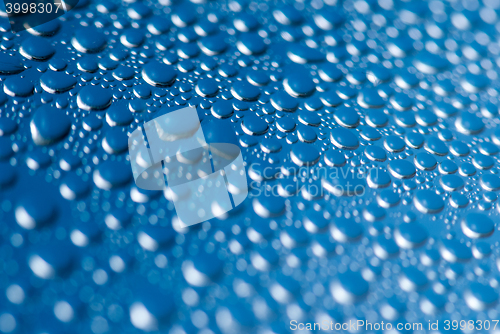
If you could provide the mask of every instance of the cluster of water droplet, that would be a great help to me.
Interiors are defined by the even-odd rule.
[[[481,320],[498,318],[498,268],[497,199],[500,188],[498,152],[500,147],[498,57],[498,1],[313,1],[284,4],[245,1],[189,2],[94,1],[81,0],[76,8],[58,19],[13,35],[5,18],[0,23],[0,200],[0,333],[128,333],[140,330],[180,333],[257,333],[284,333],[292,320],[307,322],[362,320],[400,322],[452,319]],[[206,130],[218,122],[230,122],[235,133],[207,132],[207,139],[235,136],[243,149],[251,188],[247,202],[222,217],[184,229],[178,228],[169,191],[145,191],[134,186],[127,156],[128,134],[169,107],[196,106]]]

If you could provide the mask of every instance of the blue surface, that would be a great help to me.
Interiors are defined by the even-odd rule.
[[[474,321],[475,331],[457,329],[459,333],[493,332],[494,320],[499,319],[498,192],[500,188],[499,148],[499,3],[495,1],[314,1],[284,3],[239,1],[80,1],[76,7],[54,21],[13,34],[5,17],[0,25],[0,333],[197,333],[296,333],[291,323],[347,323],[358,320],[374,323],[423,323],[423,331],[402,330],[397,332],[434,333],[427,324],[439,321],[439,332],[446,332],[445,320]],[[126,142],[131,131],[162,113],[163,108],[196,106],[208,141],[239,142],[245,159],[250,189],[247,201],[221,218],[180,229],[168,192],[142,190],[134,186]],[[477,326],[486,319],[492,322],[489,330]]]

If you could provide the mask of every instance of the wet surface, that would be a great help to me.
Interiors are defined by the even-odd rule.
[[[0,333],[134,333],[139,330],[168,333],[283,333],[290,330],[289,321],[309,322],[361,320],[403,322],[498,319],[498,249],[499,133],[498,4],[494,1],[441,2],[365,1],[284,3],[216,2],[125,2],[80,0],[79,5],[57,20],[12,34],[4,17],[0,23],[0,269]],[[143,190],[135,186],[126,146],[130,133],[169,110],[195,106],[208,142],[236,142],[241,148],[248,175],[249,196],[241,205],[218,218],[181,229],[171,200],[187,195],[167,190]],[[194,153],[179,157],[186,166],[199,161]]]

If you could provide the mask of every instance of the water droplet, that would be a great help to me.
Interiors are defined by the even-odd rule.
[[[461,227],[464,234],[470,238],[474,239],[487,237],[493,234],[495,226],[494,222],[490,218],[483,214],[471,212],[467,214],[465,218],[462,220]]]
[[[54,94],[64,92],[69,90],[76,86],[77,82],[76,78],[70,75],[60,72],[48,71],[40,77],[41,86],[46,92]]]
[[[299,166],[312,165],[316,164],[320,160],[320,155],[318,151],[314,146],[303,143],[298,143],[293,145],[290,155],[292,160],[295,164]]]
[[[284,79],[283,85],[287,93],[294,97],[303,97],[310,96],[315,90],[315,85],[314,83],[307,73],[295,72]]]
[[[84,86],[78,94],[77,102],[79,108],[92,111],[101,110],[105,109],[111,105],[112,96],[110,91],[98,86]]]
[[[484,128],[484,124],[480,118],[473,114],[468,112],[464,112],[456,119],[455,125],[458,131],[464,134],[470,135],[480,133]]]
[[[43,106],[37,109],[30,124],[30,127],[33,140],[37,145],[48,145],[58,141],[64,137],[69,133],[71,125],[71,120],[64,112],[56,108],[47,106]]]
[[[444,202],[442,198],[433,191],[425,189],[426,190],[421,190],[416,193],[414,199],[414,203],[416,208],[423,213],[436,214],[444,209]]]
[[[498,302],[498,293],[490,286],[483,283],[477,282],[472,282],[469,287],[464,294],[465,301],[469,307],[473,310],[478,311],[482,311],[487,308],[491,307]]]
[[[411,178],[416,174],[416,170],[414,165],[412,163],[407,160],[397,159],[399,160],[394,160],[389,163],[388,168],[392,175],[400,179],[407,179]]]
[[[259,88],[252,85],[246,81],[238,81],[233,84],[233,85],[231,89],[231,92],[234,97],[241,101],[254,101],[258,99],[260,95],[260,90]]]
[[[71,38],[71,43],[75,49],[81,52],[86,53],[96,53],[101,51],[107,46],[107,41],[105,36],[99,29],[91,27],[80,28],[80,29],[76,31],[72,39]]]
[[[94,170],[93,179],[96,186],[104,190],[108,190],[114,188],[122,186],[128,183],[132,178],[131,170],[123,163],[115,161],[106,161],[101,164],[98,169]]]
[[[25,70],[22,60],[16,55],[9,55],[5,53],[1,52],[0,53],[0,73],[7,74],[16,74],[21,72]]]
[[[351,304],[360,301],[367,293],[369,288],[369,284],[364,280],[360,273],[351,271],[348,271],[342,274],[339,274],[338,279],[330,285],[330,291],[333,297],[338,303],[343,304]]]
[[[34,85],[30,80],[17,77],[11,77],[4,81],[4,92],[8,95],[14,97],[27,97],[33,94],[34,89]]]
[[[172,67],[168,65],[155,62],[151,62],[143,67],[142,74],[144,80],[150,85],[155,86],[163,87],[172,85],[175,80],[176,76],[177,76],[175,71]]]
[[[257,55],[262,54],[266,50],[267,46],[262,38],[258,34],[254,33],[243,33],[240,37],[236,45],[239,51],[246,55]]]
[[[41,37],[37,37],[33,36],[28,38],[22,42],[19,53],[26,58],[32,60],[36,60],[41,61],[48,60],[55,52],[55,50],[48,40]]]
[[[354,150],[359,147],[359,142],[358,138],[354,133],[349,130],[340,127],[333,129],[330,135],[331,142],[337,147],[341,149]]]
[[[250,135],[261,135],[267,132],[268,131],[268,127],[265,121],[255,115],[249,115],[244,118],[244,119],[242,123],[242,128],[244,132]]]

